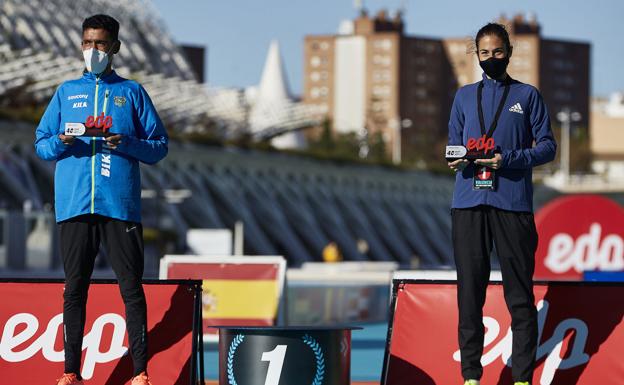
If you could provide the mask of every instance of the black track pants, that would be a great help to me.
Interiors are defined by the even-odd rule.
[[[532,213],[507,211],[488,206],[480,206],[472,208],[452,210],[454,256],[458,275],[459,339],[462,373],[464,379],[481,379],[483,369],[480,360],[483,351],[484,333],[482,308],[484,304],[490,271],[490,253],[494,244],[500,261],[505,300],[512,319],[513,340],[512,345],[512,377],[514,381],[532,381],[537,343],[537,313],[534,299],[532,278],[535,266],[534,256],[537,246],[537,234]]]
[[[130,352],[133,360],[135,375],[146,370],[147,362],[146,302],[141,282],[144,264],[142,227],[140,223],[126,222],[96,215],[83,215],[60,223],[60,244],[65,274],[64,306],[63,311],[64,329],[65,373],[80,373],[82,346],[85,325],[86,305],[91,275],[94,267],[94,261],[99,249],[100,241],[103,241],[108,260],[118,279],[121,294],[125,305],[127,330],[129,338]]]

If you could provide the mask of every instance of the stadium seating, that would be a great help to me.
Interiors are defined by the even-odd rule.
[[[169,157],[155,166],[142,168],[144,226],[176,234],[175,251],[186,252],[186,231],[190,228],[232,228],[238,219],[244,223],[245,253],[267,255],[284,254],[293,267],[308,261],[322,261],[323,249],[334,241],[345,260],[397,261],[403,267],[414,266],[437,267],[451,265],[449,204],[453,186],[452,178],[419,171],[406,171],[369,165],[343,164],[278,153],[267,153],[229,148],[215,148],[189,144],[171,143]],[[53,200],[53,164],[37,159],[31,143],[34,126],[21,125],[14,138],[6,134],[5,144],[0,150],[0,206],[9,212],[20,211],[27,205],[31,211],[50,211]],[[13,123],[1,122],[0,131],[10,133]]]

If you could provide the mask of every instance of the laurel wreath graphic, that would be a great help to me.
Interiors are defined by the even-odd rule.
[[[234,374],[233,365],[234,359],[234,355],[238,347],[242,342],[245,336],[241,334],[237,334],[233,339],[231,343],[228,352],[227,363],[227,367],[228,385],[238,385],[235,379]]]
[[[314,353],[316,361],[316,373],[312,385],[322,385],[324,377],[325,371],[325,362],[323,353],[321,348],[317,341],[312,337],[307,334],[302,337],[304,343],[310,347]]]

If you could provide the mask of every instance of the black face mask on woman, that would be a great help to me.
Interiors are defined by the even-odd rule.
[[[507,67],[509,63],[509,57],[502,58],[498,58],[490,57],[489,59],[479,62],[480,66],[483,70],[487,76],[493,79],[497,79],[501,77],[506,71]]]

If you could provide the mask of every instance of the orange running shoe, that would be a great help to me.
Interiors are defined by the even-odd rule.
[[[152,385],[146,373],[147,372],[141,372],[140,374],[132,378],[131,385]]]
[[[83,381],[78,379],[77,375],[74,373],[64,373],[60,379],[57,379],[57,385],[84,385]]]

